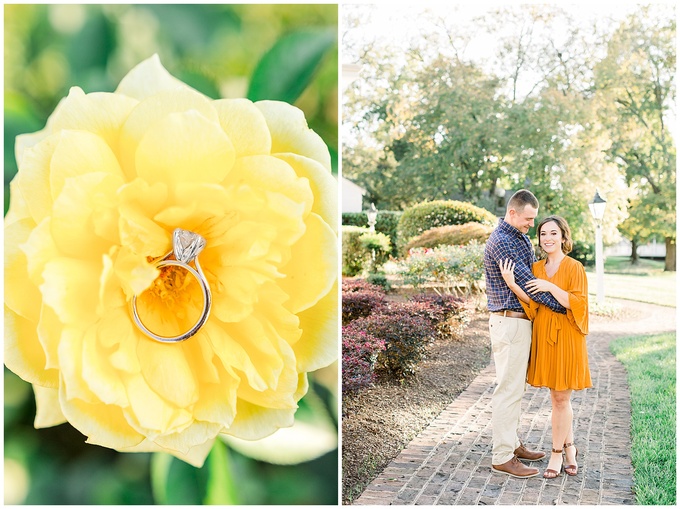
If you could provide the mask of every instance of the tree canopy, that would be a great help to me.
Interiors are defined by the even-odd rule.
[[[670,126],[674,120],[675,94],[675,21],[672,7],[662,5],[642,6],[620,22],[586,26],[577,23],[556,5],[511,6],[474,20],[472,26],[497,37],[496,53],[487,61],[468,57],[465,49],[474,36],[474,29],[457,27],[440,17],[431,16],[433,30],[403,53],[374,39],[360,48],[354,40],[351,52],[362,62],[362,78],[348,89],[343,117],[347,123],[343,151],[343,174],[367,189],[371,200],[379,207],[400,210],[417,202],[441,199],[462,199],[494,211],[500,193],[525,187],[530,188],[541,202],[540,214],[558,213],[568,219],[577,240],[591,240],[593,227],[587,203],[598,188],[608,201],[604,225],[605,241],[612,243],[623,235],[637,243],[656,236],[664,238],[674,261],[666,269],[675,270],[675,146]]]

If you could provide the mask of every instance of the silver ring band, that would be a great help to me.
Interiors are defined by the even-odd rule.
[[[177,229],[173,232],[173,250],[156,262],[154,267],[161,268],[167,266],[175,266],[184,268],[195,277],[201,286],[204,302],[203,311],[197,322],[187,331],[176,336],[161,336],[149,330],[140,319],[137,308],[137,295],[133,295],[131,302],[133,320],[139,329],[147,336],[159,342],[168,343],[175,343],[183,341],[196,334],[208,319],[211,307],[211,291],[197,257],[205,246],[205,240],[199,235],[185,230]],[[195,269],[188,264],[192,261],[196,265]],[[176,259],[168,259],[173,255]]]

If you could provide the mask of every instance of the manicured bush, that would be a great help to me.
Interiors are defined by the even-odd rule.
[[[465,246],[442,246],[435,248],[416,248],[410,251],[408,256],[400,265],[399,270],[407,284],[412,284],[416,286],[431,282],[437,283],[449,291],[456,291],[459,286],[464,287],[466,295],[479,288],[479,282],[483,276],[483,255],[484,247],[474,241]]]
[[[397,257],[397,227],[399,220],[404,213],[400,211],[378,211],[375,228],[376,231],[387,235],[390,239],[392,249],[390,255]],[[363,227],[367,227],[368,221],[365,211],[355,213],[342,213],[342,224],[347,225]]]
[[[347,292],[362,292],[369,291],[381,293],[385,294],[385,288],[379,285],[373,284],[365,279],[359,278],[342,278],[342,289],[343,295]]]
[[[594,245],[586,242],[580,241],[574,241],[572,250],[568,255],[580,262],[586,267],[590,267],[595,265]]]
[[[474,222],[470,222],[462,225],[450,225],[432,228],[424,232],[407,243],[405,247],[406,252],[413,248],[422,247],[432,248],[441,245],[466,245],[474,240],[483,245],[488,239],[494,228],[490,225]]]
[[[470,316],[468,310],[465,306],[465,300],[456,296],[445,294],[440,295],[436,294],[418,294],[413,296],[410,300],[415,303],[422,305],[431,319],[440,337],[452,336],[453,337],[460,337],[470,321]]]
[[[342,392],[354,391],[370,385],[375,379],[374,366],[379,352],[384,349],[384,342],[376,338],[354,325],[342,326]]]
[[[391,289],[391,285],[385,274],[381,272],[375,272],[377,273],[372,273],[367,276],[367,281],[372,284],[382,287],[385,291],[389,291]]]
[[[342,274],[348,276],[354,276],[362,272],[364,265],[367,261],[369,254],[363,247],[360,241],[360,237],[364,234],[369,232],[368,228],[353,226],[342,226]]]
[[[436,332],[429,321],[421,316],[397,312],[386,314],[376,313],[352,322],[353,326],[365,331],[376,338],[385,342],[385,350],[379,353],[376,368],[400,379],[413,374],[417,363],[424,358],[427,344],[434,339]]]
[[[362,247],[368,254],[368,272],[373,273],[377,271],[377,268],[387,261],[388,261],[391,250],[391,243],[389,238],[387,235],[377,232],[370,232],[361,235],[358,239]]]
[[[470,222],[476,222],[494,227],[497,223],[496,215],[484,209],[465,202],[449,200],[438,200],[436,201],[426,202],[415,205],[405,210],[399,221],[397,229],[397,243],[400,250],[413,238],[432,228],[450,225],[460,225]]]
[[[344,326],[352,321],[369,315],[373,312],[381,308],[384,303],[385,296],[383,292],[367,290],[368,291],[359,291],[343,292],[342,297],[342,322]]]

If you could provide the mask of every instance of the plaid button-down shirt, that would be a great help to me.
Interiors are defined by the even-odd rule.
[[[499,264],[503,259],[510,258],[515,262],[514,274],[516,283],[524,290],[531,299],[547,306],[554,311],[566,314],[566,309],[548,292],[529,293],[526,289],[526,283],[531,280],[536,279],[531,270],[531,266],[536,260],[533,247],[528,236],[522,233],[501,218],[497,227],[492,233],[487,242],[484,253],[484,261],[487,299],[489,311],[499,311],[508,310],[520,312],[524,311],[516,295],[509,289],[502,276]]]

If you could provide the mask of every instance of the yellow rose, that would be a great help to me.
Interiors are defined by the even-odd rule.
[[[337,358],[337,195],[328,150],[319,136],[309,129],[300,109],[275,101],[211,100],[168,74],[156,55],[134,68],[122,81],[115,93],[85,93],[75,86],[59,104],[42,131],[16,138],[18,174],[11,184],[11,206],[5,220],[5,362],[8,368],[33,385],[37,403],[36,428],[69,422],[92,443],[122,451],[165,451],[200,467],[219,432],[253,441],[293,424],[297,403],[307,390],[306,373],[329,364]],[[135,294],[148,327],[155,332],[175,334],[189,328],[204,305],[199,284],[179,266],[159,271],[150,261],[169,252],[175,227],[197,232],[208,241],[199,258],[214,300],[209,319],[196,335],[181,343],[163,344],[146,337],[133,323],[129,302]]]

